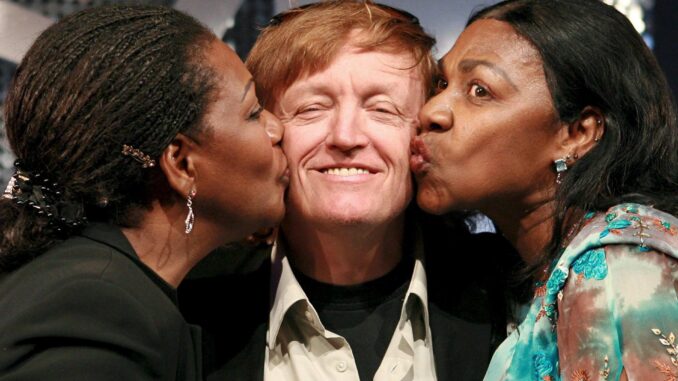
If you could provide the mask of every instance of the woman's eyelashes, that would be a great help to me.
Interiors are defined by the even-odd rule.
[[[259,120],[264,109],[261,105],[257,104],[256,108],[250,113],[247,119],[250,121],[255,121]]]
[[[474,79],[464,83],[463,85],[466,89],[463,89],[463,93],[472,98],[487,100],[492,98],[492,93],[488,85],[485,84],[478,80]],[[450,84],[446,78],[442,77],[439,77],[434,80],[435,86],[435,93],[436,95],[446,90],[450,87]]]
[[[491,98],[491,92],[487,86],[475,80],[468,83],[468,90],[467,94],[474,98],[487,99]]]

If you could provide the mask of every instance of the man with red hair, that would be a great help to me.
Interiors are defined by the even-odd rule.
[[[449,232],[420,221],[416,207],[408,207],[414,192],[409,167],[409,144],[419,125],[418,113],[431,91],[436,65],[430,53],[436,41],[424,32],[415,16],[391,7],[370,2],[340,0],[316,3],[278,14],[262,32],[246,62],[257,83],[257,93],[264,106],[276,114],[285,126],[283,145],[290,167],[290,185],[287,197],[287,213],[269,263],[265,264],[257,281],[212,283],[211,289],[227,290],[227,286],[259,288],[270,285],[259,297],[270,297],[270,309],[250,314],[259,317],[243,323],[241,308],[227,315],[203,313],[200,317],[207,341],[213,340],[217,349],[206,348],[220,370],[212,379],[295,380],[481,380],[490,357],[494,339],[502,337],[502,311],[496,314],[498,325],[491,325],[491,309],[500,306],[490,301],[488,286],[451,261],[449,256],[465,254],[467,247],[478,248],[478,236],[469,235],[462,222]],[[252,325],[243,350],[234,341],[234,331]],[[245,303],[261,302],[249,292]]]

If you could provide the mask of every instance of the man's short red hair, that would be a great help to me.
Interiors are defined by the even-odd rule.
[[[371,1],[341,0],[333,0],[316,3],[305,7],[293,9],[277,16],[277,21],[266,27],[257,40],[246,62],[248,68],[255,79],[257,87],[257,93],[262,104],[270,110],[282,93],[298,79],[322,71],[330,65],[341,48],[348,42],[361,49],[386,51],[391,53],[406,52],[411,53],[427,90],[431,90],[436,63],[431,54],[435,39],[426,33],[417,21],[390,8],[376,4]],[[348,40],[353,31],[359,31],[359,38]]]

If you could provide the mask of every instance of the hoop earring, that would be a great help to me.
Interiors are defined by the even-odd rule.
[[[186,204],[188,208],[188,212],[187,216],[185,220],[185,234],[190,234],[193,228],[195,217],[192,206],[193,201],[193,197],[195,197],[196,193],[195,189],[192,188],[187,198]]]
[[[563,172],[567,171],[568,167],[567,166],[566,158],[561,158],[554,161],[555,169],[557,173],[556,182],[557,184],[561,184],[562,182],[561,176]]]

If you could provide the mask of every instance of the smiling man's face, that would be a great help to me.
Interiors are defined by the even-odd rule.
[[[273,110],[285,126],[283,148],[288,158],[291,180],[288,196],[288,212],[305,220],[320,224],[380,224],[401,215],[412,197],[412,183],[409,168],[409,145],[418,124],[417,114],[425,100],[424,83],[410,54],[393,54],[385,52],[360,50],[348,44],[341,49],[331,65],[324,70],[296,81],[281,95]]]

